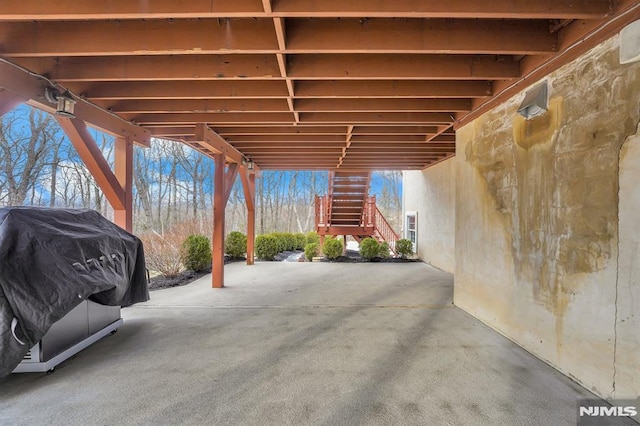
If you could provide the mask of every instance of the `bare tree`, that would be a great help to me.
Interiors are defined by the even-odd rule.
[[[1,154],[0,163],[0,192],[3,204],[10,205],[20,205],[26,203],[27,193],[36,191],[35,186],[40,183],[44,169],[48,164],[55,134],[57,130],[50,115],[31,108],[26,119],[22,118],[22,108],[5,115],[0,125],[0,150]]]

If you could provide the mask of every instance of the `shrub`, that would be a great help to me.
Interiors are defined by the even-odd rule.
[[[197,271],[202,271],[211,266],[212,257],[210,242],[208,238],[202,235],[192,234],[187,237],[182,244],[181,255],[182,263],[186,269]]]
[[[315,232],[313,231],[306,233],[306,242],[307,244],[311,243],[315,243],[319,244],[320,240],[320,236]]]
[[[383,258],[389,258],[390,256],[390,251],[389,244],[386,242],[382,242],[379,246],[379,248],[378,257]]]
[[[241,258],[246,254],[247,246],[247,237],[240,232],[234,231],[229,234],[225,240],[225,253],[232,257],[237,258]]]
[[[368,260],[371,260],[379,255],[380,245],[376,239],[369,237],[361,241],[360,246],[360,253],[362,257]]]
[[[288,251],[295,250],[297,244],[296,242],[296,238],[293,234],[284,232],[275,232],[270,235],[276,238],[278,246],[278,252]]]
[[[276,255],[280,252],[278,248],[278,239],[272,235],[261,235],[256,238],[255,243],[255,252],[259,259],[266,260],[273,260]]]
[[[312,261],[314,257],[318,255],[319,253],[319,243],[309,243],[305,245],[304,249],[305,257],[308,261]]]
[[[298,250],[303,250],[305,247],[307,243],[305,234],[301,233],[297,233],[294,235],[296,239],[296,245],[295,249]]]
[[[410,240],[406,239],[398,239],[395,244],[396,252],[404,259],[413,254],[413,248],[412,243]]]
[[[343,244],[341,239],[331,238],[325,240],[322,250],[326,257],[331,260],[334,260],[341,256],[343,252]]]
[[[274,238],[276,241],[277,252],[279,253],[286,250],[286,241],[282,233],[276,232],[269,234],[265,234]]]
[[[296,250],[297,246],[297,239],[295,235],[291,233],[284,233],[283,235],[286,242],[286,250],[291,251]]]
[[[181,244],[183,239],[182,235],[177,235],[173,233],[166,233],[164,236],[157,233],[148,233],[140,236],[143,243],[146,263],[148,268],[152,271],[160,273],[163,277],[172,278],[178,275],[182,269],[181,257],[180,253],[181,249]]]

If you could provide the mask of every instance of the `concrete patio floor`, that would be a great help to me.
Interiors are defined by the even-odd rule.
[[[143,424],[156,425],[282,424],[375,425],[553,425],[576,424],[576,401],[593,395],[452,304],[453,277],[423,264],[259,263],[251,267],[241,264],[226,265],[226,289],[211,290],[209,276],[187,286],[152,292],[150,301],[123,310],[124,325],[115,335],[107,337],[57,367],[53,374],[14,374],[0,384],[0,425],[103,425]]]

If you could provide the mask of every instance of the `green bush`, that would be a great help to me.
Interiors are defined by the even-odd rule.
[[[320,236],[315,232],[313,231],[306,233],[306,242],[307,244],[311,243],[315,243],[319,244],[320,240]]]
[[[247,237],[243,234],[241,232],[233,231],[227,237],[225,241],[225,253],[230,256],[235,258],[239,258],[243,257],[246,253],[247,247]]]
[[[255,243],[255,252],[259,259],[266,260],[273,260],[276,255],[280,252],[278,248],[278,239],[272,235],[261,235],[256,238]]]
[[[210,242],[208,238],[202,235],[197,235],[193,234],[188,236],[184,241],[181,248],[181,261],[185,268],[196,272],[204,270],[211,266],[212,256]]]
[[[395,245],[396,251],[401,257],[401,258],[405,259],[413,254],[413,248],[412,243],[410,240],[406,239],[400,239],[396,241]]]
[[[284,233],[284,238],[286,242],[286,250],[291,251],[296,250],[297,246],[297,239],[295,235],[291,233]]]
[[[305,257],[308,261],[312,261],[314,257],[318,255],[319,253],[319,243],[309,243],[305,245],[304,250]]]
[[[361,241],[360,246],[360,254],[364,259],[371,260],[379,255],[380,245],[376,239],[369,237]]]
[[[337,259],[338,257],[342,255],[343,251],[343,244],[341,239],[330,238],[325,240],[322,250],[324,254],[328,259],[333,260]]]
[[[278,253],[286,250],[287,244],[286,238],[285,238],[283,233],[277,232],[273,232],[275,233],[267,234],[269,235],[276,239],[276,242]]]
[[[386,242],[382,242],[379,246],[379,248],[378,257],[383,258],[389,258],[390,256],[390,248],[388,243]]]
[[[297,233],[294,235],[296,239],[296,245],[295,249],[298,250],[303,250],[305,247],[307,243],[305,234],[301,233]]]
[[[279,252],[296,250],[297,245],[297,241],[295,235],[291,233],[281,232],[275,232],[270,234],[277,239]]]

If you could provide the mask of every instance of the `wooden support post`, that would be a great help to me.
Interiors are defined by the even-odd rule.
[[[240,174],[243,186],[246,204],[247,206],[247,265],[253,265],[254,263],[255,224],[255,174],[243,167]]]
[[[225,210],[231,191],[233,185],[238,172],[239,165],[234,163],[230,164],[225,170],[225,152],[218,154],[214,154],[214,201],[213,212],[214,216],[213,225],[214,229],[212,241],[212,288],[220,288],[224,287],[224,248],[225,226]]]
[[[343,255],[346,255],[347,249],[347,234],[343,235]]]
[[[88,131],[84,122],[75,118],[67,118],[54,116],[74,146],[80,157],[102,190],[105,196],[114,210],[126,210],[125,191],[117,178],[110,168],[99,147]]]
[[[212,288],[220,288],[224,287],[224,249],[225,215],[225,156],[222,154],[214,154],[214,191],[213,220],[212,253]]]
[[[117,179],[124,191],[124,209],[118,209],[114,208],[114,222],[119,226],[132,233],[133,223],[133,198],[132,193],[133,171],[133,141],[129,138],[117,138],[115,142],[115,175]]]
[[[235,163],[229,164],[225,173],[225,181],[224,194],[225,206],[230,196],[237,174],[238,176],[239,166]]]

